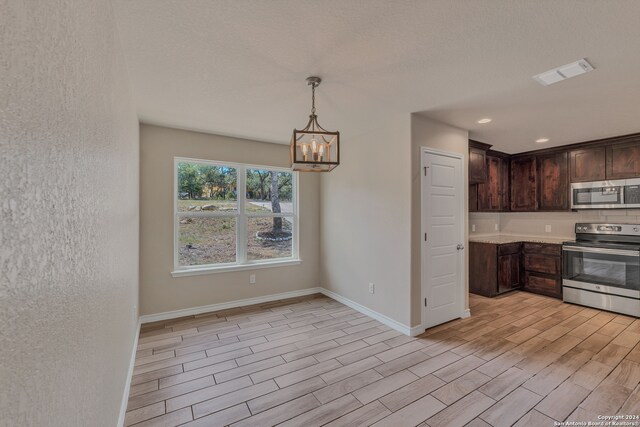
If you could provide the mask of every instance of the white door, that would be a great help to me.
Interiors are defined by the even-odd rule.
[[[422,204],[422,226],[423,234],[422,267],[423,327],[428,328],[461,317],[463,309],[464,287],[464,189],[463,159],[459,154],[437,153],[424,149],[422,157]]]

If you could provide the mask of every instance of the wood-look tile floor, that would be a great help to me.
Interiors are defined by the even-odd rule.
[[[409,338],[356,311],[322,295],[287,300],[144,325],[141,330],[125,425],[148,426],[274,426],[413,426],[553,426],[554,421],[597,421],[597,415],[640,414],[640,319],[567,304],[557,300],[521,292],[515,293],[492,299],[471,295],[470,301],[472,316],[432,328],[419,337]]]

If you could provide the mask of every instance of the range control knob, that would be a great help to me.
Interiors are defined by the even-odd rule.
[[[639,232],[640,230],[640,228],[638,227],[634,227],[633,230],[635,232]]]

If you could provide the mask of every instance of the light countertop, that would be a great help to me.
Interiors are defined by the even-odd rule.
[[[551,244],[563,244],[561,242],[575,240],[571,237],[557,237],[535,236],[513,235],[496,234],[492,235],[469,235],[469,242],[487,243],[496,244],[504,244],[520,242],[542,243]]]

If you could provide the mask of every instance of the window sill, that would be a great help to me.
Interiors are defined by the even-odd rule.
[[[198,268],[177,270],[171,272],[172,277],[180,277],[211,274],[258,269],[289,266],[301,264],[302,260],[300,259],[286,259],[288,260],[274,261],[250,264],[234,265],[230,266]]]

